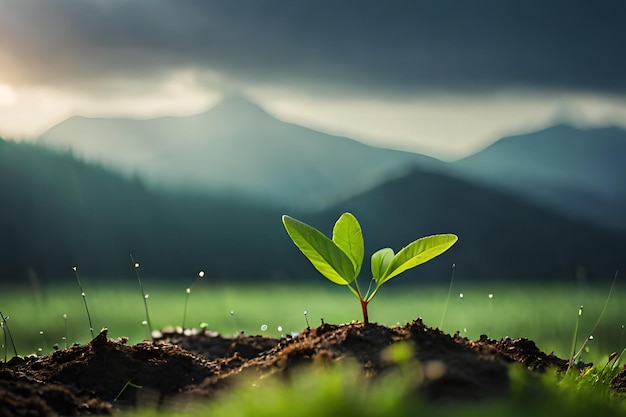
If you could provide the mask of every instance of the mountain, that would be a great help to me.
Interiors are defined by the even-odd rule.
[[[256,197],[280,206],[318,208],[347,195],[371,188],[389,178],[403,174],[414,165],[433,166],[441,164],[438,160],[421,155],[372,147],[347,138],[332,136],[278,120],[239,94],[226,97],[208,112],[188,117],[166,117],[144,120],[73,117],[50,129],[41,136],[38,142],[55,149],[71,150],[75,155],[142,178],[150,183],[191,190],[224,190]]]
[[[600,224],[626,230],[626,162],[626,131],[615,127],[580,130],[566,125],[559,125],[534,133],[503,138],[480,152],[451,164],[452,172],[464,178],[512,191],[523,197],[549,207],[556,208],[571,215],[592,220]]]
[[[625,267],[626,236],[580,221],[576,221],[498,190],[470,183],[451,176],[419,169],[317,213],[301,210],[278,210],[241,197],[216,193],[194,193],[176,192],[148,187],[138,178],[126,178],[106,168],[82,161],[69,153],[57,152],[32,144],[0,141],[0,281],[15,284],[25,281],[74,282],[71,266],[77,265],[85,276],[124,279],[135,279],[128,257],[131,253],[142,264],[142,272],[151,279],[182,279],[181,288],[202,268],[212,281],[249,281],[322,279],[290,241],[280,221],[280,216],[285,213],[308,222],[329,235],[339,214],[352,211],[362,224],[368,254],[381,247],[390,246],[397,250],[419,236],[447,232],[459,234],[460,241],[446,254],[408,273],[429,280],[448,280],[451,263],[457,263],[457,279],[464,280],[559,279],[571,282],[576,278],[605,279],[617,269]]]
[[[169,279],[196,276],[199,269],[205,269],[207,277],[213,280],[227,279],[249,280],[261,277],[266,280],[282,268],[281,260],[288,244],[280,232],[280,213],[247,200],[217,194],[189,195],[150,189],[137,179],[126,179],[114,172],[79,160],[67,153],[57,153],[35,145],[0,140],[0,281],[15,284],[28,280],[32,282],[73,282],[73,274],[70,268],[76,264],[87,276],[125,279],[134,277],[129,254],[140,260],[144,273],[153,278]]]
[[[601,280],[610,278],[617,270],[626,267],[626,233],[612,231],[587,222],[564,216],[556,211],[533,204],[518,196],[466,181],[452,176],[420,170],[416,170],[401,178],[395,179],[370,191],[349,199],[319,214],[307,216],[305,221],[326,227],[327,233],[342,212],[350,211],[360,220],[366,242],[366,254],[383,247],[392,247],[396,252],[404,246],[419,237],[440,233],[456,233],[460,240],[444,255],[418,268],[412,273],[425,279],[448,280],[451,263],[456,263],[457,274],[467,279],[497,280],[508,279],[559,279],[573,281],[577,279]]]

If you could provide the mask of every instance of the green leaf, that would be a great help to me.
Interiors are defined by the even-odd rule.
[[[333,231],[332,241],[353,261],[355,272],[355,277],[359,275],[363,261],[364,255],[364,244],[363,237],[360,225],[356,218],[350,213],[347,212],[342,214],[335,224]]]
[[[318,230],[300,221],[283,214],[282,220],[287,232],[295,244],[319,272],[328,279],[333,282],[340,285],[348,285],[356,278],[355,268],[353,262],[347,254],[342,251],[335,243]]]
[[[383,275],[377,283],[379,286],[394,277],[405,271],[428,261],[434,258],[449,249],[459,238],[453,234],[440,234],[421,238],[409,244],[396,254],[388,266]]]
[[[394,256],[394,251],[390,248],[383,248],[374,253],[371,257],[371,263],[372,277],[374,281],[378,282],[383,275],[385,271],[386,271]]]

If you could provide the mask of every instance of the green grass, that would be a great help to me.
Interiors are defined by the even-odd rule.
[[[475,401],[449,401],[427,402],[414,393],[415,381],[420,379],[419,372],[401,372],[388,375],[378,380],[368,382],[354,365],[348,363],[329,368],[315,368],[304,370],[292,376],[289,381],[273,379],[247,381],[234,390],[224,393],[212,402],[177,402],[158,407],[146,404],[135,410],[122,415],[149,417],[186,417],[208,415],[215,417],[267,417],[295,415],[305,417],[349,416],[370,417],[392,416],[396,417],[425,416],[458,417],[511,416],[557,417],[622,416],[626,415],[626,398],[609,391],[605,381],[598,382],[592,372],[581,377],[572,374],[562,378],[551,372],[541,376],[532,376],[518,368],[513,368],[510,374],[512,387],[510,397]]]
[[[344,364],[332,369],[314,369],[294,375],[288,382],[272,379],[244,381],[239,388],[226,392],[211,402],[178,402],[161,406],[147,404],[121,415],[146,417],[211,415],[217,417],[297,415],[306,417],[352,415],[363,417],[433,415],[446,417],[498,415],[517,416],[626,416],[626,398],[611,391],[607,384],[619,368],[602,368],[609,353],[622,350],[626,343],[623,325],[626,320],[625,289],[617,286],[594,336],[582,358],[600,364],[581,376],[571,374],[563,378],[550,373],[540,377],[531,377],[515,368],[511,372],[512,394],[506,398],[475,402],[428,403],[410,391],[420,376],[410,372],[397,373],[379,381],[367,382],[353,364]],[[606,300],[610,285],[596,286],[469,284],[455,282],[442,328],[449,333],[456,331],[475,339],[483,332],[494,338],[507,336],[532,338],[543,349],[568,358],[580,304],[585,307],[580,323],[580,345],[598,319]],[[303,329],[306,325],[303,312],[307,309],[310,326],[317,326],[322,318],[331,324],[360,319],[360,307],[355,297],[332,284],[304,285],[216,285],[207,280],[194,285],[189,301],[187,322],[191,327],[206,322],[210,328],[227,335],[242,332],[275,336]],[[88,322],[80,292],[76,285],[68,284],[34,290],[30,288],[4,288],[0,295],[0,309],[10,317],[9,324],[20,355],[35,352],[40,346],[46,354],[54,342],[63,347],[64,324],[63,313],[68,315],[68,342],[86,342],[90,338]],[[106,325],[111,337],[129,336],[131,344],[143,340],[146,334],[144,305],[137,283],[95,283],[82,276],[95,331]],[[402,324],[420,316],[430,326],[440,326],[449,286],[412,284],[385,287],[370,307],[370,320],[389,325]],[[182,325],[187,279],[169,285],[157,284],[142,276],[148,299],[152,324],[156,328],[168,325]],[[261,325],[269,329],[262,333]]]
[[[578,347],[588,335],[600,314],[608,293],[610,282],[605,286],[520,285],[484,284],[478,285],[454,283],[442,329],[450,334],[458,331],[474,340],[484,333],[493,338],[510,337],[525,337],[535,340],[541,349],[565,358],[569,356],[579,306],[584,304],[584,313],[581,318]],[[328,323],[342,323],[360,319],[360,309],[357,298],[333,284],[303,285],[216,285],[207,280],[195,284],[189,299],[186,325],[197,328],[202,323],[227,336],[242,331],[251,334],[264,334],[275,336],[299,331],[306,327],[305,310],[311,326],[318,326],[322,318]],[[40,347],[46,354],[56,342],[62,348],[65,332],[63,314],[67,314],[68,343],[84,343],[90,339],[88,321],[78,285],[67,284],[33,290],[27,287],[4,289],[0,295],[0,310],[11,318],[8,322],[20,354],[35,353]],[[95,331],[107,326],[110,337],[128,336],[133,344],[146,338],[145,313],[141,294],[136,282],[123,283],[94,283],[82,277]],[[403,324],[421,316],[428,325],[439,327],[445,307],[448,286],[411,284],[385,287],[369,307],[371,321],[388,325]],[[621,351],[626,345],[624,326],[626,320],[625,289],[618,286],[598,327],[582,356],[583,360],[601,362],[613,351]],[[154,328],[182,324],[185,290],[189,282],[180,280],[170,285],[150,282],[149,277],[142,277],[148,298],[151,320]],[[267,326],[267,331],[260,331],[263,325]]]

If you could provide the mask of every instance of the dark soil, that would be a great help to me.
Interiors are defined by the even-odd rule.
[[[476,399],[506,395],[509,389],[508,365],[518,362],[531,371],[540,372],[550,367],[566,370],[568,362],[538,349],[533,341],[526,339],[511,339],[491,340],[485,336],[476,342],[425,326],[419,319],[403,327],[388,327],[372,324],[353,323],[342,325],[322,324],[319,328],[306,329],[297,336],[278,339],[240,334],[235,337],[223,337],[208,330],[183,332],[165,331],[156,339],[129,346],[124,339],[108,340],[106,328],[89,343],[58,351],[46,356],[17,357],[0,365],[0,417],[110,414],[138,404],[170,405],[190,397],[211,397],[216,393],[234,386],[238,374],[287,374],[299,366],[309,364],[325,364],[346,358],[356,359],[363,367],[366,378],[374,378],[395,365],[384,358],[383,351],[395,342],[410,341],[416,359],[422,363],[425,377],[419,394],[431,399]],[[626,375],[623,370],[613,382],[613,387],[619,391],[626,390]]]

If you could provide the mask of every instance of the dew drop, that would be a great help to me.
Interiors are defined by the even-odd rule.
[[[282,326],[278,326],[277,329],[280,333],[281,332],[283,331],[283,327]]]
[[[205,276],[205,272],[201,270],[202,271],[199,271],[198,275],[201,279],[202,278]]]
[[[77,267],[75,265],[74,267],[73,265],[72,270],[76,272],[77,271]]]
[[[460,293],[459,296],[459,298],[463,299],[464,298],[464,294],[462,293]]]
[[[84,297],[86,296],[85,292],[81,292],[81,296]]]
[[[583,312],[583,306],[581,305],[578,311],[578,316],[582,316]]]
[[[63,315],[63,319],[67,320],[67,315],[65,312]]]
[[[493,294],[491,292],[489,295],[488,293],[488,298],[491,299],[493,298]]]
[[[191,289],[190,288],[186,288],[186,293],[189,294],[191,293]]]
[[[232,316],[236,315],[234,314],[236,313],[232,310],[230,310],[229,314]]]
[[[304,314],[305,316],[308,315],[308,311],[306,310],[304,310]]]
[[[141,324],[143,325],[147,325],[147,321],[145,320],[143,320]]]
[[[145,294],[144,297],[146,299],[150,298],[149,297],[149,294]]]
[[[593,335],[590,335],[589,338],[589,340],[593,340],[594,339]]]
[[[134,265],[135,268],[139,268],[140,264],[137,262],[135,262]]]
[[[43,330],[39,332],[40,335],[44,335],[44,331]]]
[[[264,325],[261,325],[260,329],[262,330],[260,331],[267,331],[268,327],[266,324],[262,324]]]
[[[464,333],[467,333],[467,328],[465,328],[463,329]]]

